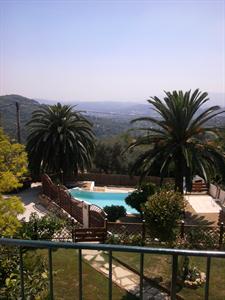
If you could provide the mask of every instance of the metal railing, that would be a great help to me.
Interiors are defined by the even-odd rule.
[[[172,300],[176,300],[176,283],[178,271],[178,256],[185,256],[206,257],[206,273],[205,294],[204,299],[209,300],[210,273],[211,265],[211,258],[221,258],[225,259],[225,252],[219,251],[208,251],[186,250],[177,249],[157,248],[150,248],[134,246],[126,246],[116,245],[100,244],[82,243],[80,244],[74,243],[42,241],[22,240],[16,239],[0,238],[0,245],[5,246],[12,246],[19,247],[20,261],[20,287],[21,299],[25,300],[24,283],[23,248],[29,248],[48,249],[49,287],[49,296],[51,300],[55,299],[54,298],[53,274],[52,255],[52,249],[74,249],[78,250],[79,285],[79,300],[83,300],[83,289],[82,250],[98,250],[107,251],[109,256],[108,290],[108,299],[112,300],[112,252],[123,252],[140,254],[140,299],[143,300],[143,289],[144,267],[144,255],[147,254],[168,255],[172,257],[172,268],[171,281],[170,296]]]

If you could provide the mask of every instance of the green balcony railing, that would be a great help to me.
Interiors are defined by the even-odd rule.
[[[29,248],[48,249],[49,275],[49,295],[51,300],[55,299],[54,298],[53,274],[52,257],[52,249],[74,249],[78,250],[79,266],[79,300],[83,300],[83,287],[82,264],[82,250],[86,249],[91,250],[100,250],[107,251],[109,255],[108,293],[108,299],[112,300],[112,252],[118,252],[133,253],[140,254],[140,299],[143,300],[143,289],[144,267],[144,255],[148,254],[167,255],[172,257],[171,285],[170,296],[172,300],[176,300],[176,284],[178,268],[178,256],[185,256],[206,257],[206,278],[204,299],[209,300],[210,274],[211,262],[211,258],[221,258],[225,259],[225,252],[219,251],[208,251],[186,250],[177,249],[157,248],[152,248],[133,246],[110,245],[106,244],[76,243],[56,242],[42,241],[22,240],[16,239],[0,238],[0,245],[5,246],[10,246],[19,247],[20,259],[20,285],[21,299],[25,300],[24,283],[23,248]]]

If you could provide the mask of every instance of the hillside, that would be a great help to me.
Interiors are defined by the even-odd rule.
[[[11,138],[16,139],[17,130],[16,127],[16,102],[19,102],[20,112],[21,132],[22,142],[25,142],[26,137],[27,133],[25,126],[26,123],[30,120],[32,112],[37,109],[40,105],[36,100],[33,100],[22,96],[16,95],[7,95],[3,96],[0,96],[0,122],[5,131]]]
[[[36,100],[30,99],[22,96],[16,95],[7,95],[5,96],[0,96],[0,122],[3,127],[5,131],[11,138],[15,139],[17,138],[16,121],[16,102],[18,102],[20,107],[21,132],[22,142],[25,143],[27,135],[26,124],[30,119],[33,111],[37,109],[41,104]],[[101,102],[101,105],[94,106],[92,102],[92,109],[97,108],[95,109],[104,113],[100,113],[102,114],[88,112],[84,114],[86,118],[90,120],[93,124],[93,129],[95,133],[97,138],[108,137],[115,135],[120,134],[124,132],[130,128],[130,121],[134,116],[129,116],[125,114],[123,116],[116,113],[116,110],[112,115],[107,111],[103,112],[106,103]],[[79,104],[76,108],[78,110],[82,110],[89,111],[90,107],[88,105],[82,104],[82,109]],[[118,104],[115,109],[118,111]],[[126,107],[127,110],[127,104]]]
[[[105,102],[78,102],[76,108],[78,110],[84,111],[83,113],[87,119],[89,119],[92,123],[94,132],[97,138],[106,138],[126,132],[131,126],[130,121],[135,118],[142,116],[151,115],[152,117],[155,113],[148,104],[123,103],[115,102],[107,102],[107,106]],[[18,102],[20,107],[21,131],[22,142],[25,143],[26,141],[27,132],[25,124],[30,120],[33,111],[42,105],[38,101],[17,95],[8,95],[4,96],[0,96],[0,123],[3,127],[5,131],[11,138],[16,139],[16,107],[15,103]],[[208,125],[211,126],[225,126],[225,115],[214,118]]]

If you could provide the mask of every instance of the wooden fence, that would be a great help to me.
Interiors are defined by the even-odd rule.
[[[223,223],[220,224],[220,226],[196,225],[186,225],[183,221],[177,225],[177,237],[180,237],[182,243],[188,245],[192,248],[201,249],[225,249],[225,228]],[[127,244],[137,244],[141,245],[148,244],[159,244],[161,243],[149,235],[148,229],[144,221],[141,223],[121,223],[107,222],[107,228],[109,235],[110,241],[116,240],[115,242]]]
[[[140,177],[138,176],[134,176],[115,174],[94,173],[79,173],[77,179],[79,181],[94,181],[96,185],[111,186],[135,186],[139,183]],[[151,176],[152,177],[147,177],[146,176],[145,181],[149,181],[158,185],[160,182],[160,178]],[[173,184],[174,180],[171,178],[165,178],[163,183],[168,183]],[[70,178],[70,182],[71,181],[75,179]]]
[[[43,193],[63,209],[71,216],[75,219],[80,223],[89,227],[105,227],[105,221],[106,215],[104,211],[99,207],[95,205],[90,205],[82,201],[77,200],[71,196],[67,189],[63,186],[55,185],[47,174],[42,175],[42,189]],[[86,211],[88,213],[83,213]]]

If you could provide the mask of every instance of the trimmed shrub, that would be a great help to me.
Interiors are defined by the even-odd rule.
[[[176,237],[176,230],[178,221],[182,219],[184,208],[185,210],[185,201],[182,195],[178,192],[162,190],[158,193],[154,195],[145,203],[144,208],[144,212],[147,228],[148,231],[153,238],[157,238],[163,241],[173,241]]]
[[[103,208],[105,212],[106,212],[108,216],[107,217],[110,222],[114,222],[121,217],[127,216],[126,215],[126,210],[123,206],[119,206],[113,205],[111,206],[106,206]]]
[[[137,190],[136,190],[126,197],[125,202],[130,206],[135,209],[142,214],[142,207],[144,203],[148,200],[148,198],[154,194],[155,194],[156,190],[156,186],[154,184],[150,183],[145,183],[141,185],[140,185]]]

